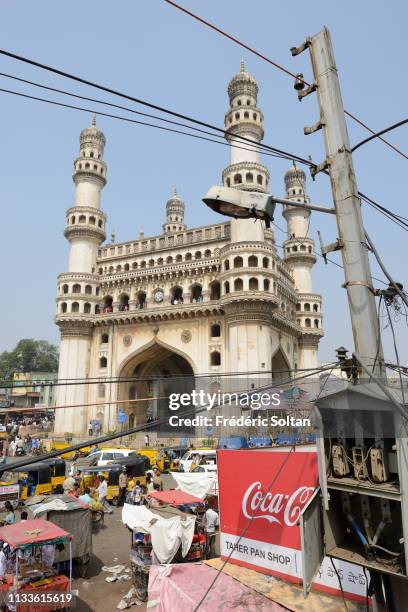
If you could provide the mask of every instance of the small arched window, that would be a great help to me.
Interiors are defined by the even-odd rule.
[[[236,113],[235,114],[235,119],[238,120],[239,120],[240,116],[240,113],[238,112]]]
[[[109,342],[109,335],[106,333],[105,333],[101,335],[101,343],[105,344]]]
[[[96,223],[96,218],[94,216],[90,216],[89,219],[89,223],[93,225],[97,224]]]
[[[312,247],[310,245],[308,248],[308,251],[311,255],[312,251]]]
[[[181,254],[177,254],[176,257],[176,262],[181,262],[182,260],[182,256]]]
[[[225,294],[229,294],[230,292],[230,285],[229,281],[226,281],[224,284],[224,290]]]
[[[71,312],[76,313],[80,312],[79,311],[79,303],[77,302],[73,302],[71,306]]]
[[[246,176],[246,182],[249,183],[253,183],[254,179],[254,177],[252,173],[247,173]]]
[[[245,119],[249,119],[249,114],[246,110],[244,113],[244,117]]]
[[[201,259],[202,255],[201,251],[197,251],[196,253],[195,251],[195,259]]]
[[[101,228],[102,228],[103,223],[102,220],[99,220],[98,223],[98,227]]]
[[[316,304],[313,304],[313,310],[314,312],[318,312],[318,304],[314,303]]]
[[[306,251],[306,247],[303,243],[300,247],[301,252],[302,251]]]
[[[262,260],[262,264],[263,268],[268,268],[269,266],[269,259],[268,257],[264,257]]]
[[[130,267],[128,263],[127,262],[124,266],[124,271],[129,271]]]
[[[92,150],[90,153],[90,157],[93,158],[94,157],[94,153]]]
[[[173,258],[172,256],[168,256],[166,260],[166,263],[169,264],[173,263]]]
[[[255,112],[253,115],[253,118],[256,122],[257,118],[257,114]]]
[[[154,267],[154,260],[152,259],[150,259],[148,263],[149,267]]]
[[[72,293],[80,293],[81,291],[81,286],[78,284],[74,284],[72,288]]]
[[[319,328],[319,321],[320,320],[316,319],[314,321],[314,326],[315,328]]]
[[[269,279],[264,279],[263,284],[264,291],[269,291],[270,287],[270,283]]]
[[[140,264],[140,268],[146,268],[146,262],[144,259]]]
[[[189,253],[186,253],[185,258],[186,261],[190,261],[192,259],[192,255],[189,251]]]
[[[207,249],[204,253],[204,256],[207,258],[211,257],[211,250]]]
[[[243,289],[243,280],[239,278],[234,280],[234,291],[242,291]]]
[[[72,216],[71,219],[71,224],[74,224],[75,222],[75,216]]]
[[[234,258],[233,263],[233,267],[236,268],[242,268],[243,266],[243,258],[240,256],[238,256]]]
[[[84,223],[86,222],[86,218],[85,215],[80,215],[78,221],[79,219],[79,223]]]
[[[85,169],[90,169],[90,164],[88,163],[85,164]]]
[[[212,351],[214,352],[211,352],[210,359],[211,366],[220,366],[221,364],[221,356],[220,352],[216,351]]]
[[[210,329],[210,336],[213,337],[220,337],[221,335],[221,328],[219,324],[213,324]]]
[[[219,300],[221,296],[221,288],[220,283],[215,281],[210,286],[210,299],[213,300]]]
[[[248,259],[248,267],[257,267],[258,265],[258,258],[255,256],[251,255]]]
[[[90,285],[86,285],[85,288],[85,294],[90,295],[92,294],[92,286]]]
[[[105,357],[101,357],[99,361],[99,367],[102,368],[107,368],[107,358]]]
[[[231,183],[230,178],[227,178],[226,181],[227,187],[230,187],[231,185]]]
[[[67,303],[63,302],[62,304],[61,302],[61,311],[62,313],[66,313],[67,311]]]
[[[256,278],[250,278],[249,281],[249,290],[255,291],[258,290],[259,285],[258,284],[258,279]]]
[[[262,175],[259,175],[258,173],[257,178],[257,183],[260,185],[264,184],[263,183],[263,179]]]
[[[296,311],[300,311],[301,307],[300,303],[297,303],[296,306]]]
[[[65,283],[62,287],[62,291],[65,295],[66,294],[69,292],[69,286],[66,284]]]
[[[311,308],[309,303],[305,303],[304,305],[304,309],[306,312],[310,312]]]
[[[230,268],[230,265],[229,260],[226,260],[224,264],[224,268],[227,272]]]
[[[97,303],[97,305],[95,305],[95,314],[99,314],[100,312],[100,307]]]
[[[306,320],[305,318],[305,326],[308,328],[312,327],[311,326],[311,321],[308,317]]]
[[[84,313],[86,314],[90,314],[91,312],[91,304],[89,303],[85,303],[84,306]]]
[[[242,184],[242,175],[238,173],[234,175],[234,184]]]

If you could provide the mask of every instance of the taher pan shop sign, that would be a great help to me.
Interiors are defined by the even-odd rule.
[[[315,450],[297,450],[291,453],[289,449],[284,451],[218,450],[218,475],[219,487],[221,556],[225,558],[233,551],[231,562],[294,582],[299,582],[303,579],[300,522],[302,510],[313,497],[318,485],[317,455]],[[350,598],[365,601],[366,583],[362,567],[336,559],[335,561],[345,594]],[[311,587],[340,595],[338,579],[329,559],[325,556]],[[269,492],[270,484],[287,457],[286,462]],[[243,538],[237,542],[252,517],[254,517]]]

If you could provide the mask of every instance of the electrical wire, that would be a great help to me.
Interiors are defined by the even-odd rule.
[[[179,379],[192,379],[209,378],[214,376],[213,372],[190,375],[176,373],[168,374],[154,375],[143,377],[133,376],[119,377],[72,378],[62,379],[58,379],[58,382],[54,382],[48,381],[43,384],[39,384],[34,381],[25,385],[17,384],[18,381],[12,379],[0,381],[0,388],[17,388],[57,386],[65,386],[81,384],[117,384],[133,382],[144,382]],[[242,372],[217,373],[217,377],[247,377],[251,375],[282,373],[293,374],[294,370],[283,369],[281,370],[261,370]],[[312,372],[323,371],[330,368],[336,362],[332,362],[323,366],[312,368],[298,368],[295,372]],[[290,382],[295,379],[298,380],[304,378],[301,376],[296,376],[287,380]],[[13,387],[6,387],[5,383],[15,384]]]
[[[97,438],[93,438],[65,448],[53,451],[42,456],[40,460],[38,456],[31,458],[26,458],[17,462],[13,462],[13,469],[24,467],[28,465],[49,459],[84,448],[91,446],[102,444],[109,441],[128,436],[141,431],[145,431],[156,427],[160,425],[168,424],[168,417],[161,419],[157,419],[154,421],[146,422],[138,426],[123,431],[105,435]],[[196,407],[188,408],[180,413],[184,416],[196,415],[207,411],[208,406],[200,406]],[[314,404],[320,396],[329,377],[328,375],[317,397],[304,403]],[[256,389],[251,389],[247,391],[239,391],[243,395],[244,393],[253,394],[262,391],[264,387]],[[282,386],[286,383],[279,383],[275,386]],[[221,406],[213,406],[213,408],[218,408]],[[331,369],[333,370],[336,364]]]
[[[363,140],[357,144],[352,147],[351,151],[352,153],[365,144],[379,137],[380,136],[401,126],[408,123],[408,118],[407,118],[384,129],[378,132]]]
[[[183,7],[172,0],[163,0],[168,4],[169,4],[215,31],[225,37],[229,39],[235,43],[286,74],[308,86],[311,85],[297,74],[296,74],[274,61],[225,31]],[[407,160],[408,156],[379,135],[361,120],[349,111],[345,110],[345,114],[373,135],[381,140],[385,144]]]
[[[394,350],[398,368],[400,367],[400,362],[398,350],[396,340],[395,334],[394,327],[391,316],[390,315],[389,306],[385,300],[385,305],[392,334]],[[400,368],[398,372],[400,384],[402,401],[403,405],[405,405],[405,398],[404,387],[401,373]]]
[[[347,612],[348,612],[348,607],[346,601],[344,592],[340,576],[336,567],[335,566],[332,556],[329,555],[330,560],[333,568],[336,574],[338,581],[341,593],[344,606]]]

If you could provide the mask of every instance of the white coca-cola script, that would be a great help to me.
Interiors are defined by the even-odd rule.
[[[298,521],[303,508],[314,492],[314,488],[305,486],[300,487],[290,494],[278,493],[271,491],[264,494],[262,491],[262,483],[258,481],[251,484],[248,488],[243,497],[242,506],[242,513],[247,518],[260,519],[264,519],[271,523],[285,524],[290,527],[294,526]]]

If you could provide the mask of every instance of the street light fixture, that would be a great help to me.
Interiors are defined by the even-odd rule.
[[[212,186],[206,195],[203,199],[204,203],[215,212],[234,218],[251,218],[265,220],[266,227],[270,227],[270,222],[273,221],[276,204],[278,203],[283,205],[332,214],[336,214],[334,209],[310,204],[277,198],[269,194],[242,190],[234,188],[217,186]]]

